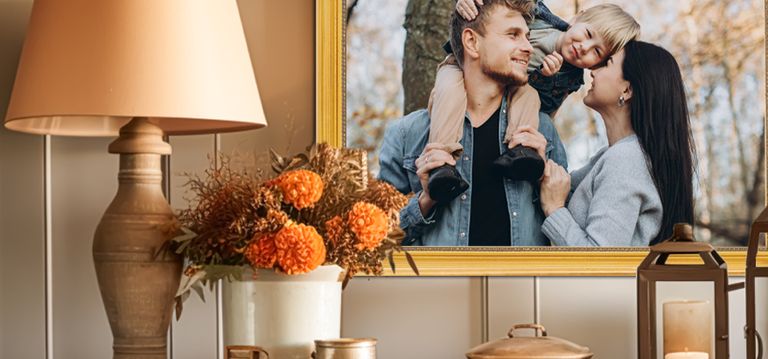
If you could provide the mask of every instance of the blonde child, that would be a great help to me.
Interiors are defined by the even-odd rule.
[[[533,50],[528,64],[529,84],[520,87],[508,96],[508,118],[504,142],[509,143],[518,128],[526,126],[536,129],[539,124],[539,111],[551,115],[558,109],[566,97],[583,85],[583,69],[596,67],[622,48],[629,41],[639,36],[640,27],[633,17],[616,5],[604,4],[589,8],[576,15],[570,24],[553,14],[542,1],[537,1],[533,22],[529,25],[530,39]],[[467,99],[463,81],[463,74],[452,54],[439,67],[434,88],[430,100],[430,126],[429,143],[442,143],[446,151],[457,154],[463,149],[459,141],[462,135]],[[494,167],[505,177],[515,180],[537,181],[543,172],[544,161],[534,149],[518,145],[503,153],[494,163]],[[444,202],[452,200],[468,187],[454,167],[446,165],[431,171],[429,185],[430,194]],[[476,4],[482,6],[482,0],[457,0],[456,11],[470,22],[478,15]]]

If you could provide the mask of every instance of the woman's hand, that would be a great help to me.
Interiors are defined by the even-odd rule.
[[[458,0],[456,6],[456,10],[465,20],[470,21],[474,20],[479,13],[477,6],[483,5],[483,0]]]
[[[456,166],[456,161],[450,153],[444,150],[445,146],[439,143],[428,143],[425,147],[421,155],[414,162],[422,188],[422,193],[418,199],[422,215],[426,215],[436,203],[430,196],[428,189],[429,175],[432,170],[446,164]]]
[[[547,142],[546,138],[542,134],[532,127],[527,125],[518,127],[514,132],[508,144],[508,148],[511,149],[518,145],[521,145],[535,149],[542,159],[546,159],[545,154]]]
[[[551,160],[547,160],[545,167],[544,172],[540,186],[540,200],[542,209],[545,215],[548,216],[559,208],[565,207],[566,200],[570,191],[570,176],[564,168]]]

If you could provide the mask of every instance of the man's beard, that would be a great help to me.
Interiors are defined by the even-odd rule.
[[[521,75],[516,72],[512,71],[506,73],[495,70],[492,66],[488,65],[485,61],[481,61],[481,71],[487,76],[493,79],[501,84],[505,86],[521,86],[526,84],[528,80],[528,75],[525,73]]]

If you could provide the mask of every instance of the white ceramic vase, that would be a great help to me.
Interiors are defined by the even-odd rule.
[[[269,270],[258,270],[254,279],[253,272],[247,271],[241,281],[224,281],[222,293],[223,305],[224,345],[255,345],[263,347],[269,354],[271,358],[308,359],[314,349],[314,340],[340,338],[341,304],[341,285],[344,274],[343,269],[335,265],[320,267],[310,273],[299,275],[288,275]]]

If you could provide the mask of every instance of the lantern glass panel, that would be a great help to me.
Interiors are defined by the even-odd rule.
[[[715,334],[714,327],[714,284],[709,282],[663,281],[656,283],[656,324],[657,358],[676,358],[672,353],[689,352],[705,352],[710,359],[714,358],[714,338]],[[709,317],[701,319],[702,312]],[[675,331],[665,332],[667,328]],[[673,303],[688,302],[685,304],[675,304]],[[665,303],[671,303],[666,308]]]
[[[757,304],[755,313],[756,325],[756,330],[762,338],[764,347],[768,346],[768,277],[757,277],[755,280],[755,303]],[[742,310],[738,313],[744,317],[746,311]],[[739,331],[739,338],[743,337],[743,332]],[[767,355],[764,348],[764,356],[765,358]],[[743,303],[746,301],[742,301],[738,303]]]

